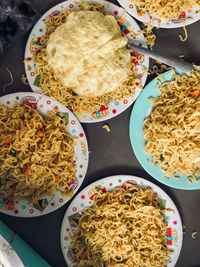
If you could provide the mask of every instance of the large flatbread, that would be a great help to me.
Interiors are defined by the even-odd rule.
[[[65,23],[60,26],[51,34],[47,44],[47,52],[48,62],[53,69],[56,76],[64,86],[71,88],[80,96],[93,97],[100,96],[113,91],[128,77],[130,69],[130,53],[126,46],[127,42],[127,38],[121,35],[120,29],[115,19],[112,15],[104,15],[97,11],[79,11],[70,13]]]

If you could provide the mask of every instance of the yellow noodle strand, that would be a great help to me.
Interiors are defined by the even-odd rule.
[[[22,81],[25,85],[29,85],[28,80],[26,75],[22,74]]]
[[[6,69],[8,72],[10,76],[11,81],[3,85],[3,92],[5,92],[6,88],[7,87],[13,84],[14,83],[14,79],[12,73],[9,68],[6,68]]]
[[[182,42],[185,42],[187,40],[188,36],[187,32],[186,27],[187,26],[183,25],[183,28],[185,36],[183,39],[183,37],[180,33],[179,36],[179,37]]]

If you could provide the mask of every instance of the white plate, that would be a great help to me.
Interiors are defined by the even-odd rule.
[[[142,22],[149,23],[153,22],[155,27],[166,28],[176,28],[186,26],[195,22],[200,19],[200,7],[196,7],[192,9],[185,10],[179,17],[178,19],[171,18],[170,20],[162,20],[149,12],[149,15],[139,12],[139,8],[132,2],[128,0],[117,0],[120,4],[120,5],[126,9],[128,13],[130,13],[133,17]],[[139,13],[140,15],[137,14]]]
[[[6,105],[7,107],[12,108],[15,103],[22,101],[31,106],[39,111],[41,115],[46,116],[48,111],[57,110],[68,122],[67,126],[69,133],[73,136],[78,138],[78,142],[74,149],[75,154],[74,163],[77,165],[76,178],[71,186],[71,190],[72,190],[76,193],[84,179],[87,170],[89,157],[88,152],[88,146],[86,137],[83,129],[77,118],[76,118],[72,112],[58,102],[46,96],[34,93],[26,92],[21,93],[16,93],[7,95],[0,98],[0,104]],[[31,217],[43,215],[51,212],[57,209],[62,206],[69,201],[72,197],[63,197],[58,191],[52,197],[48,196],[44,196],[40,202],[40,206],[37,206],[32,203],[25,200],[20,200],[16,202],[14,209],[9,210],[9,204],[7,200],[2,196],[0,198],[0,211],[9,215],[21,217]]]
[[[156,196],[161,199],[163,204],[168,211],[165,212],[165,218],[167,223],[166,234],[167,248],[175,252],[171,255],[171,262],[166,267],[171,267],[175,266],[179,256],[181,250],[182,244],[183,235],[182,230],[182,224],[180,216],[178,211],[175,205],[168,195],[160,188],[154,184],[144,179],[134,176],[122,175],[118,175],[105,178],[97,181],[91,184],[81,191],[73,200],[69,206],[65,214],[62,225],[61,230],[61,246],[64,257],[69,267],[73,260],[72,253],[69,247],[71,240],[70,235],[72,235],[72,230],[75,229],[74,225],[70,225],[71,218],[73,218],[74,214],[81,213],[85,206],[92,206],[93,203],[92,198],[97,191],[95,189],[98,185],[98,189],[102,189],[107,191],[111,191],[117,186],[121,186],[125,183],[130,182],[134,184],[143,188],[150,187]],[[174,213],[169,211],[172,209]]]
[[[64,9],[77,10],[79,9],[79,7],[74,0],[70,0],[61,3],[55,6],[45,13],[36,24],[31,32],[29,37],[27,43],[25,51],[25,69],[28,80],[31,87],[33,91],[37,93],[41,93],[41,89],[34,85],[35,79],[37,82],[37,77],[35,73],[35,63],[33,60],[33,55],[30,50],[30,46],[34,41],[34,45],[41,45],[38,38],[44,35],[46,31],[45,18],[51,14],[56,11],[60,11]],[[112,103],[106,108],[103,104],[98,111],[95,111],[91,114],[89,114],[82,119],[81,118],[81,122],[86,122],[86,123],[102,121],[112,118],[116,116],[128,108],[135,100],[138,96],[140,92],[140,88],[136,88],[133,100],[131,97],[126,99],[120,100]],[[130,15],[126,14],[125,19],[121,19],[121,22],[120,26],[122,34],[126,35],[128,39],[134,41],[135,44],[142,45],[143,47],[147,47],[143,34],[134,39],[129,35],[130,31],[133,31],[137,33],[140,29],[136,22],[132,19]],[[141,80],[143,87],[144,85],[148,74],[143,74],[142,67],[145,66],[148,70],[149,66],[149,59],[146,55],[143,62],[138,59],[137,66],[137,73]],[[121,17],[123,13],[123,9],[107,1],[107,5],[104,10],[109,13],[116,17]],[[98,0],[94,2],[102,4],[106,1]],[[139,54],[136,55],[140,58]]]

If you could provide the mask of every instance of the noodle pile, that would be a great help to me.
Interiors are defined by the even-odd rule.
[[[200,82],[200,74],[198,70],[193,70],[189,76],[181,76],[175,73],[171,81],[160,84],[159,88],[161,91],[161,95],[153,101],[154,109],[148,118],[146,118],[144,122],[144,137],[146,140],[145,152],[152,155],[152,162],[156,165],[159,163],[162,168],[165,172],[166,177],[174,176],[174,178],[179,178],[178,174],[195,175],[199,172],[200,160]]]
[[[145,40],[147,44],[150,47],[151,51],[154,44],[155,44],[156,36],[153,32],[154,25],[150,23],[145,23],[141,24],[142,31],[141,29],[135,36],[140,36],[138,35],[144,34]]]
[[[196,6],[200,6],[200,0],[152,0],[129,0],[132,2],[137,5],[141,12],[146,14],[149,11],[161,19],[165,20],[169,20],[173,18],[178,19],[182,12],[193,8]]]
[[[66,22],[67,18],[71,11],[66,9],[62,11],[59,15],[47,18],[46,26],[47,30],[46,34],[41,38],[42,45],[39,51],[35,56],[34,60],[36,65],[36,74],[40,76],[40,82],[39,86],[42,90],[42,93],[51,97],[55,99],[75,112],[77,116],[81,117],[88,113],[92,113],[99,108],[101,104],[107,105],[116,100],[120,100],[124,98],[132,97],[136,88],[141,88],[141,83],[140,79],[136,77],[135,68],[135,64],[133,61],[134,57],[131,56],[130,61],[130,73],[128,74],[128,78],[125,79],[115,91],[106,94],[102,96],[92,97],[85,97],[77,95],[73,90],[62,85],[60,81],[56,78],[54,72],[52,68],[48,63],[47,58],[46,46],[50,35],[56,28]],[[104,6],[101,6],[94,3],[86,3],[82,2],[80,10],[87,10],[103,12]],[[78,12],[77,10],[72,12]]]
[[[62,118],[56,115],[56,111],[52,111],[48,113],[48,117],[44,120],[38,111],[28,106],[18,106],[13,109],[9,109],[3,105],[0,105],[0,195],[6,197],[7,199],[15,201],[19,199],[24,198],[36,203],[40,197],[47,194],[51,195],[57,191],[61,192],[64,195],[72,195],[69,184],[75,176],[75,165],[73,165],[74,149],[75,142],[70,134],[66,131],[66,121]]]
[[[166,265],[170,259],[165,243],[166,243],[165,236],[166,223],[163,216],[160,202],[158,198],[154,197],[150,188],[143,190],[131,184],[126,184],[126,188],[116,188],[112,191],[95,197],[93,206],[85,208],[83,215],[79,217],[78,228],[74,230],[70,246],[73,253],[75,263],[71,266],[80,267],[101,267],[105,266],[109,267],[114,266],[133,267],[149,267],[151,266],[158,267]]]
[[[154,62],[157,63],[153,65],[152,70],[149,71],[150,74],[154,74],[158,75],[164,72],[165,71],[173,69],[172,67],[169,67],[162,63],[157,61],[158,62]]]

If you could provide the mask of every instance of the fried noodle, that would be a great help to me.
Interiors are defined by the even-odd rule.
[[[161,95],[156,98],[153,104],[154,108],[149,117],[144,120],[144,138],[146,139],[145,152],[152,155],[152,162],[155,164],[160,163],[160,165],[165,172],[166,177],[169,177],[173,175],[179,178],[176,174],[196,175],[199,171],[200,157],[200,97],[200,74],[198,70],[193,70],[191,74],[181,76],[175,73],[175,71],[171,81],[160,83],[159,88],[161,91]]]
[[[78,267],[101,267],[105,266],[109,267],[114,266],[133,267],[149,267],[151,266],[158,267],[166,265],[170,259],[167,249],[165,245],[166,241],[165,236],[166,224],[159,199],[152,194],[152,190],[148,188],[145,190],[130,184],[126,184],[126,188],[116,188],[110,192],[103,193],[94,199],[94,203],[92,207],[85,207],[83,215],[79,216],[78,228],[73,231],[72,241],[70,245],[71,249],[74,253],[74,257],[75,263],[71,266]]]
[[[29,106],[18,106],[13,109],[8,109],[5,105],[0,105],[0,195],[14,201],[18,199],[24,198],[36,203],[41,196],[46,195],[53,195],[57,190],[64,195],[72,195],[70,188],[70,182],[74,179],[76,166],[73,163],[75,142],[73,138],[68,132],[66,126],[66,121],[62,118],[56,115],[56,111],[49,112],[47,118],[43,119],[39,112]]]
[[[137,5],[141,13],[148,14],[148,11],[155,15],[161,19],[165,20],[169,20],[173,18],[178,19],[182,12],[193,8],[197,6],[200,6],[200,0],[153,0],[155,1],[149,0],[129,0],[132,2]]]

